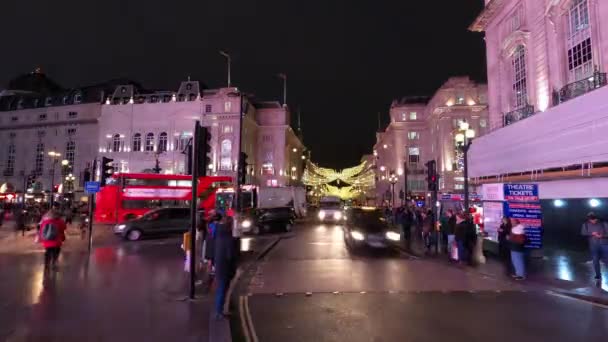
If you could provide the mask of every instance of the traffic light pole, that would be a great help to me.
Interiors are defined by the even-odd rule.
[[[93,193],[89,194],[89,199],[88,222],[88,252],[90,253],[92,249],[92,243],[93,217],[93,213],[95,206],[94,201],[95,203],[95,195],[96,194]],[[94,179],[97,177],[95,177],[97,166],[97,159],[93,159],[92,170],[93,168],[92,178]]]
[[[189,262],[190,278],[189,298],[194,300],[195,296],[196,262],[196,234],[197,204],[198,195],[197,195],[199,168],[199,159],[206,156],[200,156],[200,151],[198,151],[201,132],[201,126],[198,120],[195,123],[195,127],[193,137],[193,144],[191,144],[192,158],[192,189],[190,227],[190,258]]]

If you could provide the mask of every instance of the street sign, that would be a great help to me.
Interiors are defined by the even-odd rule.
[[[88,193],[95,193],[99,192],[100,188],[100,182],[90,181],[89,181],[85,183],[85,191]]]

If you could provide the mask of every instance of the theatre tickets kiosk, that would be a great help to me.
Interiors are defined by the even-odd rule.
[[[484,250],[494,253],[498,253],[498,231],[503,217],[512,218],[518,218],[525,228],[526,240],[526,247],[534,257],[541,255],[543,230],[542,227],[542,213],[537,184],[529,183],[516,184],[510,183],[494,183],[492,184],[483,184],[481,188],[483,208],[483,223],[485,235]]]

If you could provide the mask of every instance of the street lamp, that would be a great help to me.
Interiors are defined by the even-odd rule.
[[[227,52],[220,50],[219,53],[226,58],[227,66],[227,86],[230,87],[231,87],[231,58],[229,54]]]
[[[389,181],[391,185],[391,194],[392,192],[391,198],[392,206],[394,209],[395,199],[395,185],[398,181],[398,177],[393,173],[391,173],[391,175],[389,177]]]
[[[468,151],[470,147],[475,136],[475,131],[469,128],[469,124],[465,121],[460,122],[458,133],[455,136],[455,140],[457,148],[463,153],[463,164],[464,187],[464,206],[465,212],[468,212],[469,206],[469,191],[468,168]]]
[[[68,192],[72,192],[73,190],[73,184],[75,180],[75,178],[71,172],[70,174],[65,177],[66,185]]]
[[[239,111],[239,120],[238,143],[237,148],[238,152],[238,156],[240,156],[242,151],[243,125],[244,120],[247,110],[245,100],[246,94],[240,91],[235,92],[227,93],[228,97],[239,97],[240,102]],[[236,177],[236,183],[235,200],[237,212],[241,211],[241,190],[240,177]],[[237,170],[241,170],[241,165],[239,165],[241,158],[238,158],[237,165]]]

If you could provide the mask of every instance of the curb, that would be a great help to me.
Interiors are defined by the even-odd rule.
[[[578,300],[584,301],[590,303],[599,305],[604,306],[608,309],[608,297],[604,298],[595,296],[581,294],[569,291],[562,290],[556,289],[551,290],[551,291],[557,294],[568,297]]]
[[[227,303],[232,303],[233,301],[235,290],[240,282],[240,278],[252,265],[265,257],[283,238],[279,236],[269,243],[268,243],[254,260],[244,265],[238,267],[236,271],[236,275],[229,290],[229,297],[225,298]],[[224,322],[227,323],[218,325],[218,322],[213,319],[214,314],[212,313],[209,322],[209,341],[231,341],[233,340],[230,320]],[[218,336],[223,336],[219,339],[215,338]],[[236,307],[240,310],[240,306]]]

